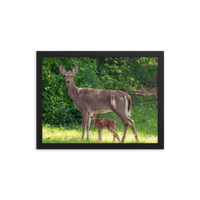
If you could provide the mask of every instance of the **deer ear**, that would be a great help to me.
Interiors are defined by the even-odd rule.
[[[97,110],[97,113],[101,112],[99,111],[101,110]]]
[[[64,76],[65,70],[62,66],[61,66],[60,65],[59,70]]]
[[[78,72],[78,65],[77,65],[72,69],[72,73],[75,74]]]

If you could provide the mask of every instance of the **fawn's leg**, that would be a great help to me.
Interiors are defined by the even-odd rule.
[[[99,136],[100,134],[98,129],[98,144],[99,142]]]
[[[98,140],[98,144],[100,140],[101,143],[101,137],[102,129],[99,129]]]
[[[102,130],[104,129],[101,129],[100,132],[100,141],[102,144]]]
[[[120,139],[118,135],[118,134],[115,133],[114,128],[110,127],[108,128],[113,134],[114,138],[113,143],[115,139],[115,136],[118,140],[120,143]]]

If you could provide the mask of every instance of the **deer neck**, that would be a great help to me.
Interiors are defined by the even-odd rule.
[[[78,90],[78,86],[77,88],[74,82],[75,81],[72,81],[68,86],[67,84],[68,92],[69,96],[74,100],[78,98],[79,95]]]

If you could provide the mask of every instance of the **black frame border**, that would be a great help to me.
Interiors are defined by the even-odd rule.
[[[36,51],[36,61],[37,65],[36,70],[36,89],[37,87],[36,96],[36,110],[37,108],[36,117],[36,149],[164,149],[164,51]],[[95,143],[67,143],[63,144],[58,143],[50,144],[42,143],[42,57],[158,57],[158,143],[148,143],[142,144],[138,143],[118,143],[112,144],[114,143],[103,143],[99,144]]]

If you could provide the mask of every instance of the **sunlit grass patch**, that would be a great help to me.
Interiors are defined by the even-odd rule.
[[[157,101],[152,103],[141,104],[136,107],[132,108],[131,115],[131,119],[134,120],[137,133],[138,137],[140,143],[158,143],[158,116]],[[87,143],[87,131],[85,131],[85,137],[84,141],[81,140],[82,136],[82,126],[76,126],[72,129],[68,127],[58,127],[47,125],[43,125],[43,131],[42,133],[43,137],[42,139],[43,143]],[[99,114],[98,117],[111,118],[116,120],[119,128],[114,130],[119,136],[121,141],[123,134],[124,130],[124,126],[122,122],[118,116],[112,112],[113,113]],[[102,138],[102,143],[113,143],[113,135],[108,129],[103,129]],[[90,143],[98,143],[98,130],[91,123],[90,132]],[[129,126],[126,136],[125,143],[136,143],[136,141],[132,130]],[[114,143],[120,143],[116,138]]]
[[[53,127],[49,128],[50,127],[43,126],[43,143],[87,143],[87,136],[85,133],[85,137],[84,141],[81,140],[82,136],[82,130],[64,130],[57,128]],[[155,135],[148,135],[138,132],[138,136],[140,144],[141,143],[157,143],[157,136]],[[112,143],[113,141],[113,134],[107,130],[105,129],[103,130],[102,139],[102,143]],[[126,136],[125,143],[136,143],[136,141],[133,133],[132,130],[128,130]],[[98,131],[97,129],[95,130],[90,130],[90,143],[97,143],[98,141]],[[117,131],[117,128],[116,132],[119,136],[121,141],[123,135],[123,131]],[[115,138],[115,143],[119,143],[120,142],[116,139]]]

